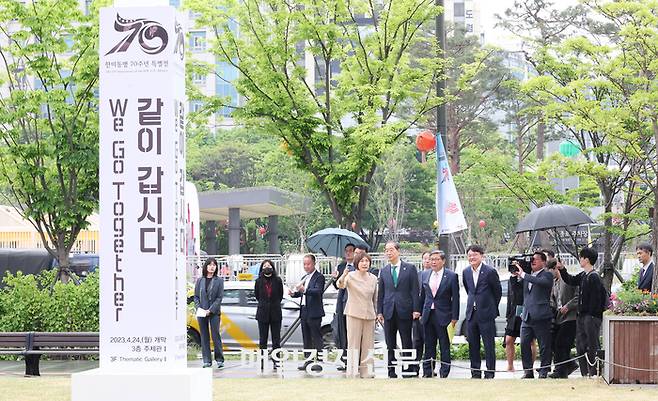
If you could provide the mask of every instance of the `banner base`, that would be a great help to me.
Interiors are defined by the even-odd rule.
[[[137,371],[117,371],[98,369],[72,374],[71,381],[72,401],[145,401],[149,400],[166,401],[212,401],[212,369],[191,368],[151,372]]]

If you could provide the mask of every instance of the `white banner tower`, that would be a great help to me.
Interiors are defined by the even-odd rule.
[[[100,318],[100,368],[72,376],[72,401],[136,400],[183,401],[210,401],[212,397],[212,373],[210,369],[188,369],[186,334],[186,234],[187,206],[185,200],[185,33],[182,16],[165,0],[115,2],[115,6],[100,9],[100,87],[99,101],[100,125]]]

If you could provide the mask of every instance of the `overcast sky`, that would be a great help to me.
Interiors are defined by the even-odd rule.
[[[497,21],[495,14],[504,15],[504,11],[513,6],[515,0],[475,0],[479,5],[481,12],[481,17],[485,35],[485,40],[486,44],[493,44],[508,49],[518,47],[515,37],[506,31],[500,28],[493,28]],[[577,4],[579,0],[547,0],[553,2],[557,8],[563,8],[569,5]]]

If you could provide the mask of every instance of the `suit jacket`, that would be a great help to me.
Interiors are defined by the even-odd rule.
[[[200,277],[195,284],[194,301],[196,308],[200,308],[211,311],[211,314],[219,315],[221,312],[221,303],[223,298],[224,286],[224,279],[215,275],[212,279],[208,288],[206,288],[206,277]]]
[[[643,277],[638,277],[638,289],[643,290],[651,291],[652,285],[652,281],[654,266],[654,262],[652,261],[649,265]]]
[[[459,284],[457,274],[443,267],[442,272],[442,279],[436,293],[433,297],[430,282],[433,271],[422,271],[422,285],[420,298],[423,305],[421,319],[421,323],[425,324],[429,321],[432,304],[438,312],[439,324],[446,327],[452,320],[458,320],[460,303],[459,298]]]
[[[302,307],[300,311],[300,317],[303,319],[307,319],[320,318],[325,316],[323,305],[323,299],[322,299],[325,288],[325,278],[319,271],[315,270],[312,274],[304,293],[297,291],[290,296],[295,297],[300,297],[305,296],[305,306]]]
[[[551,296],[551,307],[556,309],[555,316],[555,323],[559,325],[568,321],[572,321],[576,320],[578,303],[578,288],[567,284],[561,280],[554,280],[553,288]],[[566,306],[568,310],[567,314],[563,314],[557,309],[558,299],[563,307]]]
[[[337,297],[335,313],[340,315],[344,314],[344,310],[347,302],[348,293],[347,295],[347,289],[343,288],[339,288],[337,284],[337,279],[332,281],[333,286],[338,290]],[[337,265],[338,277],[341,277],[344,271],[347,266],[347,262],[345,261]],[[349,270],[354,272],[354,266]]]
[[[281,302],[283,298],[283,288],[282,279],[277,276],[270,278],[272,288],[271,297],[268,297],[266,292],[265,285],[268,279],[264,277],[259,277],[255,283],[255,296],[258,302],[256,314],[256,320],[262,322],[273,322],[282,320],[282,315]]]
[[[402,261],[398,273],[398,283],[397,288],[394,284],[391,267],[389,263],[380,272],[378,286],[377,314],[382,314],[386,320],[391,319],[395,310],[401,319],[412,319],[413,312],[420,312],[420,303],[418,283],[418,276],[416,268],[413,264],[407,263]]]
[[[465,269],[463,273],[463,284],[468,296],[467,301],[466,320],[472,319],[473,305],[475,304],[477,308],[477,317],[479,322],[485,322],[489,320],[494,320],[499,314],[498,308],[502,295],[502,289],[498,275],[495,269],[483,263],[481,264],[477,285],[474,284],[472,270],[470,266]]]
[[[526,273],[522,280],[524,295],[524,306],[521,318],[525,322],[544,320],[548,320],[553,317],[553,313],[550,307],[550,301],[554,280],[553,274],[544,269],[535,276]],[[530,288],[530,283],[533,286]]]

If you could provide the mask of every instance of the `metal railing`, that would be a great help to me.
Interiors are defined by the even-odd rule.
[[[228,281],[243,279],[249,280],[257,277],[261,263],[265,260],[271,260],[276,270],[283,280],[285,284],[298,282],[304,274],[303,265],[303,254],[280,255],[276,254],[249,254],[247,255],[206,255],[199,257],[188,257],[188,280],[193,283],[201,274],[201,266],[207,258],[213,257],[217,260],[219,268],[219,275]],[[328,278],[342,259],[316,254],[316,268]],[[620,259],[618,269],[625,278],[630,276],[636,269],[638,264],[634,253],[623,253]],[[500,271],[507,271],[508,258],[515,254],[485,254],[484,261],[488,264]],[[468,265],[467,256],[462,254],[451,254],[448,267],[460,274]],[[558,255],[566,267],[573,272],[579,271],[579,260],[568,253]],[[384,253],[372,253],[372,267],[382,269],[388,262]],[[415,254],[402,254],[401,259],[416,266],[421,269],[421,253]],[[601,267],[604,255],[600,253],[595,267]]]

